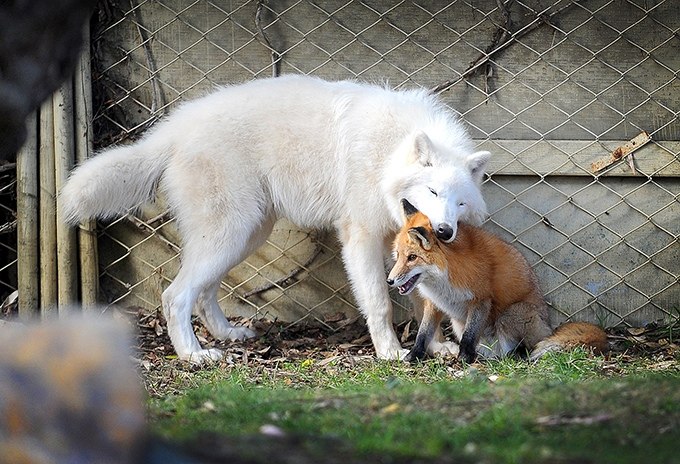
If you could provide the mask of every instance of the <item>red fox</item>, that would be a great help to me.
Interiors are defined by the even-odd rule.
[[[414,346],[405,359],[410,360],[423,358],[426,351],[455,351],[450,348],[442,350],[442,344],[433,339],[444,315],[449,316],[458,342],[458,356],[470,363],[475,360],[479,345],[494,354],[504,356],[523,347],[530,353],[530,359],[536,359],[548,351],[584,345],[600,353],[608,350],[607,335],[598,325],[582,322],[565,323],[553,332],[551,328],[546,304],[540,291],[536,275],[519,251],[495,235],[478,227],[460,223],[456,237],[451,243],[445,243],[438,240],[428,218],[403,198],[402,205],[406,223],[396,237],[394,244],[395,263],[386,281],[403,295],[411,293],[415,287],[425,299],[423,316]],[[495,341],[492,345],[479,343],[482,337]]]

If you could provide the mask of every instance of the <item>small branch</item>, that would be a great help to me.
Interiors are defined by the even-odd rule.
[[[246,299],[250,297],[264,292],[276,287],[284,288],[288,287],[287,282],[291,280],[299,274],[307,269],[322,251],[322,248],[320,244],[321,238],[318,237],[313,240],[315,244],[315,248],[306,261],[302,264],[294,269],[284,276],[274,281],[252,290],[240,296],[244,299]]]
[[[447,90],[461,81],[475,74],[479,68],[486,65],[494,56],[517,41],[517,40],[545,24],[553,25],[552,21],[554,17],[561,13],[575,4],[577,2],[570,2],[561,8],[560,8],[549,14],[535,12],[535,17],[531,22],[513,34],[511,34],[508,27],[500,27],[496,32],[490,46],[474,60],[470,64],[466,70],[457,78],[445,81],[430,89],[430,93],[440,93]],[[502,14],[505,18],[507,26],[512,24],[509,11],[507,9],[513,0],[509,0],[501,7],[501,0],[497,0]]]
[[[13,163],[9,162],[11,163],[1,164],[0,167],[0,173],[8,171],[14,171],[16,168],[16,163]]]
[[[147,127],[151,125],[165,113],[164,97],[157,80],[157,71],[150,45],[150,40],[141,24],[141,19],[138,11],[138,7],[135,7],[133,0],[130,0],[131,11],[140,39],[145,55],[148,66],[149,78],[153,88],[151,109],[152,117],[145,125]],[[160,107],[160,112],[156,114]]]
[[[126,220],[130,222],[134,225],[141,230],[145,230],[155,236],[160,240],[172,250],[178,253],[182,252],[180,247],[167,238],[159,231],[155,229],[145,222],[130,214],[125,216]]]
[[[0,226],[0,234],[4,234],[13,233],[16,231],[17,225],[17,220],[14,220],[1,225]]]
[[[278,77],[280,74],[280,69],[282,54],[273,46],[261,24],[262,18],[262,13],[266,3],[266,0],[258,0],[255,18],[255,24],[257,29],[262,37],[265,44],[271,53],[272,67],[272,77]]]

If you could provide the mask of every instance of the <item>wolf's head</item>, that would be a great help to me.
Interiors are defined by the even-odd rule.
[[[487,215],[486,207],[480,188],[490,153],[486,151],[475,152],[468,155],[452,154],[447,147],[437,145],[425,133],[421,132],[414,136],[409,159],[408,176],[403,184],[400,198],[405,198],[428,217],[438,238],[448,243],[456,237],[458,220],[475,225],[481,225]]]
[[[419,211],[406,199],[402,199],[402,204],[405,224],[396,236],[393,247],[393,255],[395,263],[388,276],[387,281],[388,285],[398,288],[400,294],[405,295],[410,294],[424,275],[444,272],[446,265],[442,254],[438,250],[437,237],[428,217]]]

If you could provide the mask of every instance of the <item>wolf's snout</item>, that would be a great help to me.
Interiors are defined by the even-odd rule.
[[[454,232],[452,226],[446,223],[442,223],[437,226],[436,230],[436,234],[437,238],[446,242],[450,241],[453,237]]]

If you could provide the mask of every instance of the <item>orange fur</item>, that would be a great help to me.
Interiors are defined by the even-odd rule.
[[[409,354],[409,359],[423,357],[425,350],[435,352],[433,338],[442,312],[451,318],[460,347],[460,356],[470,362],[475,358],[478,344],[483,336],[498,340],[491,352],[505,356],[520,346],[532,351],[531,358],[535,359],[547,351],[568,348],[578,345],[591,346],[596,352],[604,352],[607,348],[606,333],[596,325],[581,322],[564,324],[553,333],[549,323],[548,311],[535,274],[526,260],[518,250],[488,231],[463,223],[459,224],[457,236],[450,244],[438,240],[428,218],[406,202],[404,206],[406,222],[394,241],[395,264],[389,275],[388,283],[399,288],[402,293],[409,293],[415,285],[426,300],[423,318],[413,350]],[[443,352],[453,352],[448,346]]]

